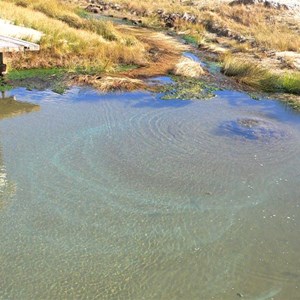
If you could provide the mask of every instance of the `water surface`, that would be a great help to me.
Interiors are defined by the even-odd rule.
[[[206,101],[181,101],[159,100],[158,96],[145,92],[114,94],[100,94],[92,90],[74,88],[63,95],[18,89],[11,92],[18,99],[40,105],[40,110],[12,118],[0,120],[0,198],[0,299],[235,299],[300,299],[300,242],[299,238],[300,196],[300,115],[276,101],[254,101],[245,94],[227,91],[219,92],[217,98]]]

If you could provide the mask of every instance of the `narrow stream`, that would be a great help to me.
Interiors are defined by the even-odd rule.
[[[40,110],[11,118],[0,119],[0,299],[230,299],[264,300],[268,299],[297,300],[300,294],[300,188],[300,115],[280,102],[268,100],[254,101],[245,94],[233,91],[219,91],[214,99],[203,101],[182,101],[160,100],[157,94],[142,92],[101,94],[93,90],[74,88],[63,95],[58,95],[49,91],[27,91],[21,88],[10,91],[17,99],[40,105]]]

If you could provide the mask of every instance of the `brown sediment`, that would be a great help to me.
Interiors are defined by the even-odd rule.
[[[148,62],[146,65],[139,68],[121,73],[118,75],[123,75],[132,78],[144,78],[158,76],[167,74],[173,70],[175,66],[178,62],[183,52],[189,48],[185,45],[184,45],[174,38],[163,33],[151,30],[144,28],[129,26],[122,25],[118,27],[120,31],[135,36],[139,40],[145,44],[145,47],[148,52]]]

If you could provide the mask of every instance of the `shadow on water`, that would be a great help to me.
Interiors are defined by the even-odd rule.
[[[293,109],[286,103],[272,99],[263,98],[259,99],[254,99],[249,95],[245,93],[232,90],[225,90],[221,91],[216,91],[216,95],[232,107],[238,109],[246,106],[247,110],[252,109],[257,110],[266,117],[283,121],[288,121],[297,120],[298,122],[299,116],[299,112]]]
[[[124,103],[127,106],[134,108],[147,108],[145,107],[154,108],[158,108],[158,109],[167,107],[172,108],[177,108],[184,107],[191,103],[191,101],[171,100],[165,101],[167,100],[162,100],[155,94],[148,92],[143,91],[127,92],[118,92],[102,94],[98,92],[95,92],[91,90],[84,90],[83,92],[79,92],[76,97],[71,100],[74,102],[86,102],[109,101],[116,101]]]
[[[5,118],[9,118],[17,116],[22,114],[40,110],[40,106],[35,104],[25,102],[17,101],[15,97],[13,96],[6,97],[4,92],[2,92],[2,97],[0,100],[0,120]]]
[[[34,92],[29,92],[24,88],[17,88],[11,91],[13,94],[27,102],[38,104],[47,103],[68,103],[72,104],[79,103],[116,102],[120,102],[125,106],[135,108],[181,108],[196,102],[204,102],[200,100],[191,100],[171,99],[165,100],[160,98],[165,94],[146,91],[118,92],[102,93],[91,88],[73,87],[62,95],[53,92],[49,90]],[[285,103],[271,99],[264,98],[257,100],[243,92],[232,90],[221,90],[214,92],[216,97],[208,101],[216,101],[228,104],[234,109],[238,111],[244,107],[248,112],[250,108],[260,113],[259,115],[280,121],[296,121],[298,124],[299,113],[291,108]],[[38,107],[33,107],[29,104],[25,104],[23,107],[24,112],[32,110],[38,110]],[[165,83],[169,83],[169,77],[160,77],[152,79]]]
[[[14,89],[12,92],[19,97],[23,98],[27,101],[33,102],[38,104],[47,103],[68,103],[72,104],[81,103],[112,102],[120,102],[127,107],[138,108],[147,108],[145,107],[154,108],[179,108],[184,107],[192,103],[192,101],[172,100],[160,100],[160,94],[153,93],[145,91],[123,92],[116,92],[104,93],[88,88],[84,88],[74,87],[62,95],[56,94],[48,90],[46,91],[38,91],[38,93],[31,92],[30,97],[27,90],[23,88]]]
[[[34,111],[38,111],[40,108],[40,106],[35,104],[25,102],[17,101],[14,96],[7,97],[4,91],[1,92],[2,96],[0,99],[0,121],[3,119],[10,118],[27,113]],[[4,164],[4,161],[2,153],[2,148],[0,145],[0,209],[2,209],[9,200],[15,193],[16,188],[14,183],[9,180],[8,179],[6,168]]]

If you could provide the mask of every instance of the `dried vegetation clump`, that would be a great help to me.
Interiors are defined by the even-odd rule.
[[[99,76],[81,75],[82,76],[77,76],[74,80],[75,85],[76,84],[83,85],[89,85],[103,92],[120,91],[129,91],[141,89],[144,89],[146,86],[145,82],[141,80],[127,77],[122,77],[102,76],[104,77]]]
[[[199,63],[189,58],[185,58],[185,57],[181,59],[175,67],[174,72],[175,75],[183,76],[185,77],[198,78],[205,73],[203,69]]]

